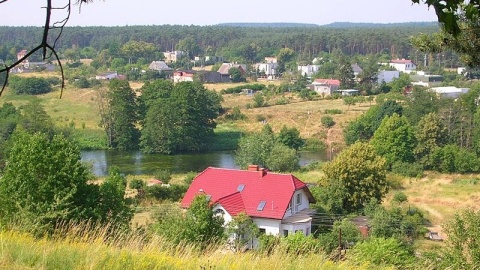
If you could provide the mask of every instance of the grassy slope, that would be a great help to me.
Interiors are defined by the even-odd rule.
[[[110,245],[103,242],[102,235],[84,235],[80,237],[69,237],[59,240],[35,239],[29,235],[10,231],[0,231],[0,269],[143,269],[276,269],[368,269],[383,269],[367,265],[355,265],[348,261],[337,263],[330,261],[322,254],[315,254],[302,256],[290,255],[280,251],[268,256],[251,253],[235,254],[228,251],[208,251],[196,252],[190,247],[178,247],[157,239],[153,239],[143,242],[134,236]]]

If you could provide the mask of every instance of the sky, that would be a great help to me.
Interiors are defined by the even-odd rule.
[[[390,23],[436,21],[435,12],[424,4],[412,4],[410,0],[296,0],[292,1],[280,0],[243,0],[239,1],[199,0],[167,1],[157,0],[94,0],[90,4],[80,6],[74,5],[67,26],[114,26],[137,25],[212,25],[231,22],[279,22],[308,23],[321,25],[338,22]],[[0,5],[0,26],[43,26],[45,17],[45,10],[41,8],[46,1],[34,0],[9,0]],[[56,10],[52,16],[56,19],[63,19],[65,12]],[[69,1],[63,0],[53,0],[54,5],[63,6]]]

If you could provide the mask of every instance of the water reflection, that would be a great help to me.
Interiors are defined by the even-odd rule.
[[[107,175],[109,166],[117,166],[122,173],[131,175],[152,174],[158,169],[167,170],[176,173],[183,173],[193,171],[198,172],[202,171],[208,167],[218,167],[236,169],[240,168],[235,163],[234,156],[234,152],[228,151],[204,153],[171,155],[153,154],[145,154],[139,151],[119,151],[91,150],[91,151],[81,151],[82,161],[88,164],[91,168],[93,173],[98,176],[103,176]],[[316,151],[314,152],[300,152],[300,165],[303,166],[317,161],[326,160],[325,151]]]

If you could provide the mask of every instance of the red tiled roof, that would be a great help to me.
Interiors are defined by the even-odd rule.
[[[402,64],[413,63],[412,60],[404,59],[397,59],[395,60],[391,60],[390,63]]]
[[[322,84],[333,85],[338,85],[338,86],[340,85],[340,81],[335,79],[316,79],[315,78],[314,83]]]
[[[288,207],[288,205],[295,191],[303,188],[312,203],[314,200],[305,183],[294,176],[290,174],[280,174],[267,172],[227,169],[209,167],[197,176],[193,181],[186,193],[181,203],[181,207],[188,208],[194,197],[201,192],[209,195],[212,203],[219,203],[233,216],[243,211],[248,215],[252,217],[259,217],[275,219],[282,219]],[[264,206],[262,210],[257,209],[259,205],[264,200]],[[239,185],[243,185],[243,189],[239,189]]]

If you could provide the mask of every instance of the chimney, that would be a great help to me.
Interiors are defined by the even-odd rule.
[[[248,167],[248,171],[259,171],[259,165],[249,165]]]

